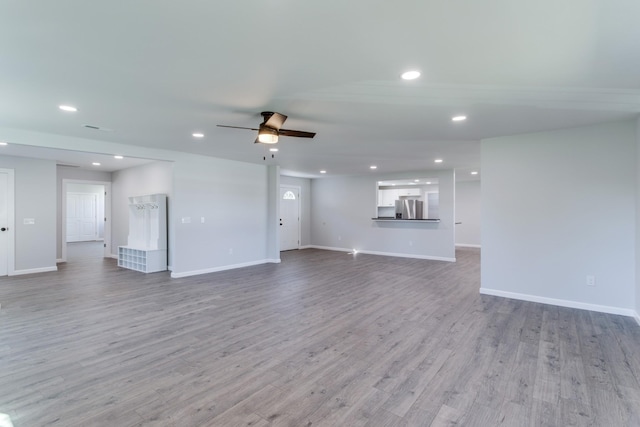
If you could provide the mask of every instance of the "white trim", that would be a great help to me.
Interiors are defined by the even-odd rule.
[[[60,258],[59,258],[57,259],[56,260],[56,264],[59,263],[66,262]]]
[[[460,243],[456,243],[455,246],[458,247],[478,248],[481,248],[481,245],[477,244],[470,244]]]
[[[451,262],[456,262],[456,258],[442,257],[431,256],[415,254],[397,253],[375,251],[363,250],[355,248],[359,254],[360,253],[375,255],[406,258],[432,260]],[[347,248],[330,247],[314,245],[310,245],[309,248],[313,248],[317,249],[335,251],[346,252],[348,253],[353,251],[353,249]]]
[[[513,299],[558,306],[612,314],[634,317],[637,315],[634,310],[616,307],[599,305],[568,300],[564,300],[537,296],[533,295],[509,292],[499,290],[484,288],[480,288],[480,294],[495,296]]]
[[[279,263],[281,259],[264,259],[262,260],[254,261],[243,263],[210,268],[190,271],[178,273],[174,272],[171,273],[171,278],[180,278],[197,275],[205,274],[222,271],[229,270],[246,267],[258,265],[269,263]]]
[[[640,324],[640,314],[636,311],[635,313],[634,311],[634,316],[633,316],[636,321],[638,324],[639,326]]]
[[[54,266],[50,267],[45,267],[30,269],[20,270],[16,270],[11,274],[10,275],[12,276],[29,274],[40,273],[49,272],[53,272],[58,270],[57,266]]]
[[[305,246],[300,246],[299,248],[300,250],[305,249],[310,249],[315,247],[311,245],[303,245]]]

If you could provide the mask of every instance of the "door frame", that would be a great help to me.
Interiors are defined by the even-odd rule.
[[[60,237],[62,249],[60,262],[67,262],[67,244],[66,240],[67,224],[67,202],[68,184],[76,184],[103,185],[105,190],[104,209],[105,220],[104,225],[104,257],[113,257],[111,250],[112,237],[111,234],[111,224],[112,220],[111,213],[111,182],[86,180],[66,179],[62,179],[61,224],[61,237]]]
[[[278,193],[278,207],[279,215],[281,215],[281,211],[280,207],[282,202],[281,199],[281,190],[284,188],[291,189],[295,189],[297,193],[297,198],[296,202],[298,206],[298,225],[297,229],[298,239],[297,248],[295,249],[300,249],[301,245],[301,220],[302,216],[301,205],[301,197],[302,191],[300,186],[285,184],[281,184]],[[279,252],[281,252],[282,239],[280,237],[279,242]]]
[[[8,229],[7,240],[7,275],[10,276],[14,275],[15,271],[15,170],[13,169],[0,168],[0,173],[7,173],[7,225]]]

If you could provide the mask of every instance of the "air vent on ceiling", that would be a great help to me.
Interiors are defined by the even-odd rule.
[[[97,126],[93,125],[86,124],[82,125],[82,126],[89,129],[102,131],[105,132],[112,132],[112,129]]]

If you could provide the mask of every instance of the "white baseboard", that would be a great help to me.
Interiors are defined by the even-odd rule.
[[[302,250],[303,249],[310,249],[315,247],[311,245],[303,245],[302,247],[301,245],[298,249]]]
[[[56,264],[59,263],[65,262],[61,257],[60,259],[56,259]]]
[[[633,316],[640,327],[640,314],[636,311],[635,313],[634,311],[634,316]]]
[[[40,273],[57,271],[58,270],[57,266],[52,266],[50,267],[46,267],[30,269],[19,270],[15,270],[10,274],[8,275],[12,276],[29,274]]]
[[[170,273],[172,278],[179,278],[210,273],[240,268],[264,264],[269,263],[280,263],[280,259],[266,259],[262,260],[254,261],[249,262],[210,268],[190,271],[178,273],[174,272]]]
[[[564,307],[580,309],[597,312],[627,316],[633,317],[640,323],[637,313],[633,310],[616,307],[585,303],[568,300],[564,300],[537,296],[533,295],[509,292],[499,290],[484,288],[480,288],[480,294],[489,295],[513,299]]]
[[[460,243],[456,243],[455,246],[458,247],[476,248],[481,248],[481,245],[477,244],[470,244]]]
[[[358,253],[385,256],[418,259],[433,260],[440,261],[455,262],[456,258],[429,256],[415,254],[397,253],[376,251],[362,250],[357,249]],[[317,249],[326,250],[337,251],[349,253],[353,251],[353,249],[346,248],[330,247],[314,245],[311,245],[308,247]]]

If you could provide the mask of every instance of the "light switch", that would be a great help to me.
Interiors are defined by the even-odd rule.
[[[35,223],[35,218],[24,218],[23,220],[23,224],[26,225],[34,225]]]
[[[189,217],[182,217],[181,221],[184,225],[185,224],[191,223],[191,218]]]

